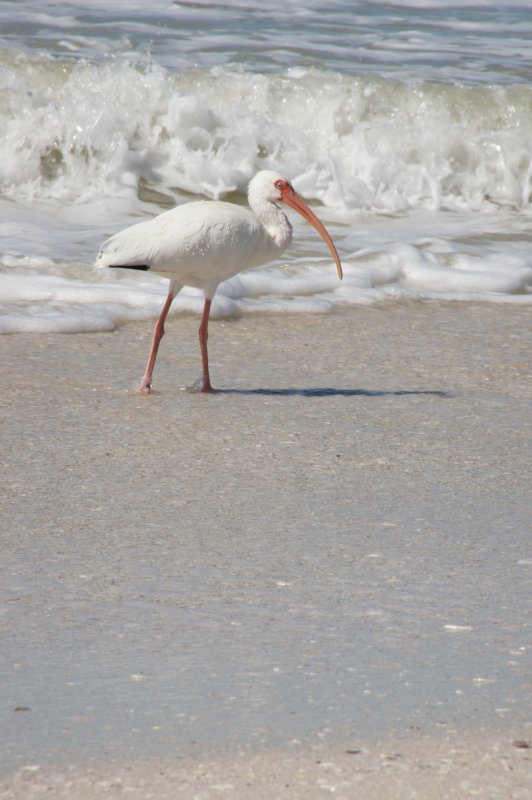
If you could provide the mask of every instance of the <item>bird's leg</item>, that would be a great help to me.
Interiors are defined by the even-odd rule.
[[[214,391],[210,383],[207,346],[208,334],[208,323],[211,304],[211,300],[206,297],[199,330],[199,337],[201,353],[203,374],[202,392],[210,393]]]
[[[155,363],[160,342],[164,334],[164,324],[175,294],[172,289],[169,292],[162,310],[154,330],[150,352],[145,374],[139,387],[136,392],[143,393],[149,393],[151,390],[152,375]]]

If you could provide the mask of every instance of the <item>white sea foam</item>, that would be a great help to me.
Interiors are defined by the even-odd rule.
[[[316,209],[334,237],[344,263],[345,279],[340,285],[324,245],[309,227],[294,218],[294,242],[281,262],[234,278],[221,286],[213,307],[213,316],[253,313],[324,313],[338,307],[399,301],[406,298],[523,303],[531,301],[530,221],[532,217],[532,88],[525,82],[465,85],[424,80],[398,80],[376,74],[329,71],[299,65],[280,71],[255,71],[232,65],[175,69],[131,56],[102,55],[103,37],[98,58],[59,58],[14,48],[0,50],[0,107],[3,123],[0,132],[0,332],[109,330],[124,321],[156,316],[161,306],[167,283],[158,277],[92,268],[100,241],[122,227],[196,196],[243,201],[247,183],[259,168],[275,168],[288,174],[303,197],[322,205]],[[200,311],[201,295],[187,288],[174,302],[173,313]],[[69,37],[77,16],[66,13],[61,18]]]
[[[126,61],[73,65],[4,54],[4,86],[0,99],[3,120],[0,180],[3,195],[17,201],[33,202],[40,200],[79,204],[103,197],[134,201],[141,183],[168,195],[174,190],[216,198],[233,191],[241,191],[258,168],[278,168],[297,178],[298,189],[341,213],[362,208],[397,214],[421,206],[462,211],[501,206],[520,209],[530,207],[532,188],[532,86],[522,85],[495,88],[412,84],[304,70],[274,76],[215,69],[173,74],[154,64],[143,69]]]
[[[532,286],[532,256],[528,265],[516,258],[510,269],[502,270],[496,260],[484,262],[461,255],[440,260],[436,254],[404,244],[391,246],[382,252],[358,259],[344,260],[344,281],[339,282],[332,264],[322,260],[301,258],[285,268],[272,266],[241,274],[221,284],[212,307],[213,318],[255,313],[326,313],[335,308],[413,299],[530,303],[531,295],[524,292],[527,286]],[[45,273],[54,272],[53,263],[43,259],[40,271],[38,258],[30,264],[26,261],[12,272],[0,274],[0,333],[33,332],[84,332],[110,330],[123,322],[156,317],[160,311],[167,289],[167,281],[156,276],[128,276],[109,269],[98,283],[98,269],[86,269],[86,280]],[[171,313],[200,313],[204,301],[200,291],[186,287],[174,301]],[[3,260],[3,266],[16,265],[17,259],[9,256]]]

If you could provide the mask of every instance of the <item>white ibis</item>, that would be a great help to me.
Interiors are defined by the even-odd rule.
[[[146,393],[151,390],[153,370],[167,315],[174,297],[185,285],[203,289],[205,300],[199,331],[203,375],[202,392],[213,392],[209,375],[207,343],[209,314],[212,300],[219,284],[246,268],[255,267],[279,257],[292,239],[292,225],[276,203],[282,202],[297,211],[315,227],[327,244],[335,261],[340,280],[342,276],[342,267],[334,243],[320,220],[296,193],[288,179],[272,171],[261,171],[250,181],[248,195],[250,210],[231,203],[215,201],[198,201],[178,206],[151,219],[131,226],[105,241],[96,261],[103,266],[154,271],[170,280],[169,292],[154,331],[146,372],[138,391]]]

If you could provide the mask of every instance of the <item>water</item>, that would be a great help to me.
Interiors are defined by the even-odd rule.
[[[532,16],[530,3],[351,2],[290,1],[194,2],[121,2],[0,2],[0,198],[2,246],[0,257],[0,332],[110,330],[128,320],[156,316],[167,287],[163,278],[106,272],[92,266],[102,239],[123,227],[178,203],[199,197],[224,198],[243,204],[248,181],[260,167],[283,171],[326,222],[343,258],[346,278],[339,285],[328,252],[309,226],[296,219],[294,243],[280,261],[222,284],[213,307],[213,316],[280,312],[325,313],[335,308],[415,299],[529,303],[532,278],[531,226],[532,156]],[[172,313],[196,312],[202,303],[198,291],[185,288]]]
[[[95,365],[82,337],[54,337],[54,359],[38,361],[51,340],[4,338],[13,360],[25,366],[22,395],[6,393],[10,523],[4,549],[10,565],[5,588],[12,613],[8,632],[3,718],[5,765],[41,758],[50,746],[69,757],[78,750],[147,754],[227,739],[264,741],[342,728],[357,736],[421,724],[455,726],[525,717],[527,691],[523,575],[527,561],[523,463],[516,457],[527,412],[513,397],[503,406],[500,385],[466,412],[460,402],[437,392],[380,392],[382,364],[361,384],[357,353],[354,394],[312,394],[266,389],[265,393],[233,394],[222,412],[192,395],[154,394],[153,414],[137,399],[92,393]],[[330,312],[403,303],[405,328],[415,303],[530,304],[532,277],[532,3],[366,2],[262,0],[115,2],[0,2],[0,333],[102,331],[159,314],[167,284],[158,276],[98,269],[93,264],[102,240],[122,227],[194,198],[224,198],[244,204],[247,183],[261,167],[283,170],[327,225],[341,253],[345,277],[341,284],[321,238],[290,211],[295,240],[280,261],[225,282],[214,301],[213,316]],[[68,365],[49,378],[51,397],[45,405],[27,374],[51,363]],[[499,369],[480,365],[464,355],[464,376],[478,370],[465,402]],[[257,452],[276,461],[255,495],[241,490],[257,472]],[[187,288],[174,301],[172,314],[199,313],[202,295]],[[351,386],[342,342],[331,385]],[[406,386],[434,388],[422,370]],[[212,465],[206,482],[191,465]],[[246,335],[236,332],[234,346],[243,349]],[[164,418],[163,436],[149,420]],[[311,470],[330,476],[320,485]]]
[[[0,617],[3,623],[0,671],[0,775],[19,766],[114,758],[170,757],[234,747],[280,747],[289,753],[298,742],[320,741],[360,748],[373,737],[396,736],[393,753],[406,733],[423,736],[485,728],[508,741],[530,738],[531,681],[529,460],[524,432],[531,416],[524,381],[524,309],[485,315],[481,306],[410,304],[391,313],[363,309],[346,325],[346,314],[323,316],[315,326],[300,317],[247,319],[218,331],[230,353],[215,369],[229,389],[209,398],[178,390],[182,367],[166,370],[163,389],[148,397],[120,389],[138,356],[139,333],[123,327],[115,335],[0,337],[0,356],[6,388],[3,398],[3,479],[0,491],[7,512],[1,538]],[[176,364],[189,346],[186,333],[170,342]],[[194,331],[195,319],[180,326]]]

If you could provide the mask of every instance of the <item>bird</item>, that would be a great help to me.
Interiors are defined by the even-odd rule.
[[[179,205],[152,218],[133,225],[110,237],[103,243],[96,262],[100,266],[123,269],[150,270],[170,280],[168,293],[154,330],[146,370],[137,392],[150,394],[154,367],[160,343],[165,331],[165,321],[174,298],[185,285],[203,290],[204,303],[199,330],[199,338],[202,366],[201,392],[214,392],[210,378],[207,346],[209,317],[212,301],[219,284],[246,269],[255,267],[279,258],[292,240],[292,225],[278,203],[283,203],[303,216],[321,235],[333,256],[340,280],[343,276],[341,261],[331,237],[316,215],[295,191],[289,179],[271,170],[261,170],[253,177],[248,186],[248,208],[228,202],[215,200],[201,200]]]

